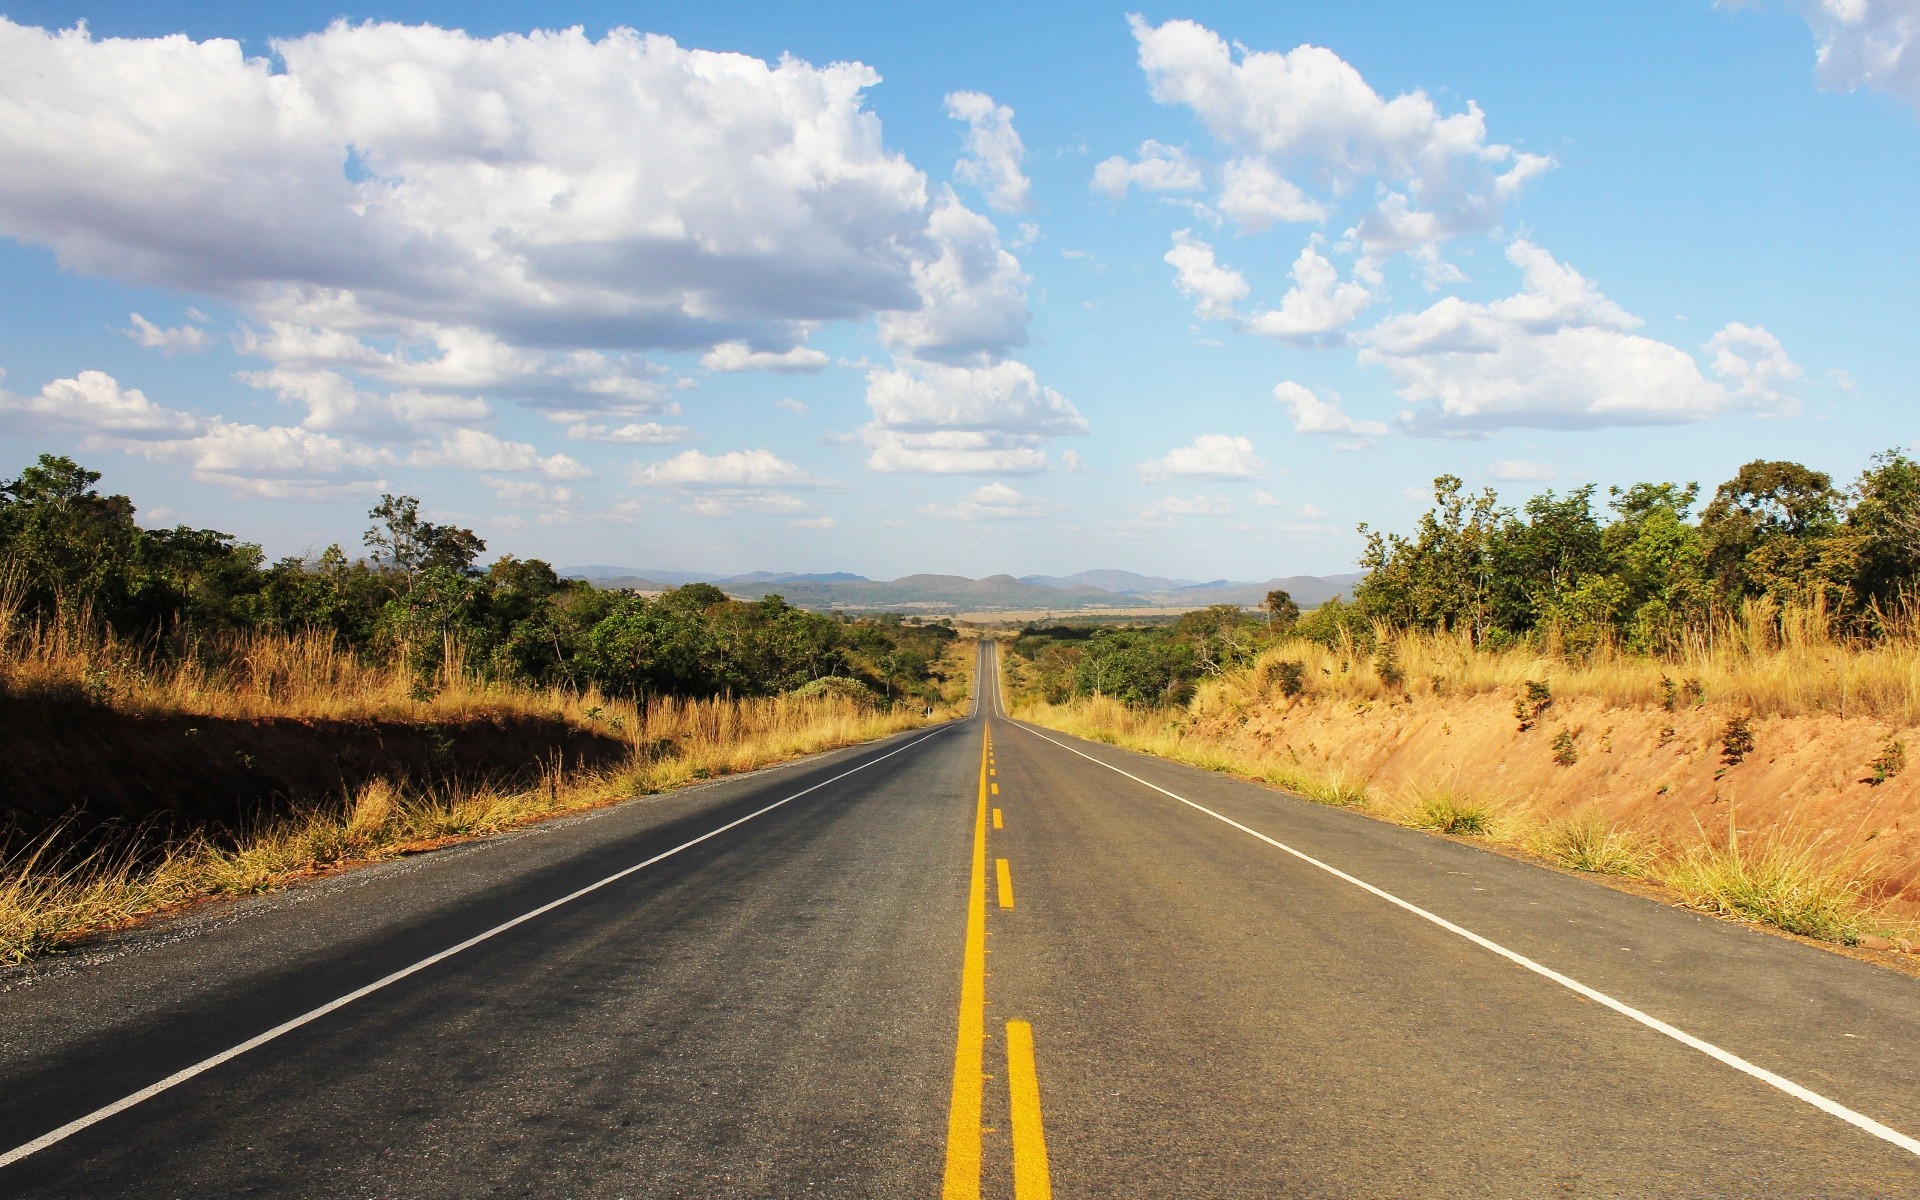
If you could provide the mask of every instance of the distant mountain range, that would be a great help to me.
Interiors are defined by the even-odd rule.
[[[775,592],[796,606],[823,611],[842,609],[951,613],[967,611],[1037,611],[1068,612],[1138,608],[1196,608],[1219,604],[1257,606],[1271,589],[1285,589],[1304,610],[1349,593],[1362,574],[1282,577],[1259,582],[1222,579],[1205,582],[1145,575],[1119,570],[1090,570],[1067,576],[1030,575],[1018,578],[1003,574],[977,579],[951,575],[919,574],[881,582],[846,572],[818,573],[755,572],[730,576],[603,565],[564,568],[562,575],[589,580],[599,587],[654,592],[695,582],[711,583],[730,595],[751,599]]]

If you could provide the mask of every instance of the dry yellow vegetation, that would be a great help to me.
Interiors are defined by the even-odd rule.
[[[182,661],[163,663],[100,632],[18,627],[0,630],[0,697],[15,705],[82,699],[95,710],[155,718],[226,718],[266,722],[382,720],[427,726],[506,714],[554,720],[599,739],[616,738],[627,748],[614,766],[544,770],[526,787],[458,783],[416,787],[377,778],[334,800],[263,818],[242,832],[190,833],[164,845],[106,844],[76,858],[54,836],[30,845],[0,867],[0,961],[20,961],[88,934],[208,898],[268,891],[317,872],[388,859],[461,839],[499,833],[531,822],[857,743],[947,719],[966,696],[972,642],[957,642],[946,665],[951,702],[929,713],[917,707],[886,708],[838,694],[740,699],[654,699],[645,704],[584,692],[532,690],[478,680],[461,669],[457,652],[430,687],[403,672],[365,666],[321,637],[253,636],[205,646]]]
[[[1486,839],[1580,870],[1647,879],[1704,909],[1833,941],[1907,933],[1920,913],[1920,777],[1904,773],[1906,748],[1920,738],[1920,643],[1911,630],[1857,646],[1835,637],[1817,611],[1764,614],[1700,638],[1672,658],[1654,659],[1602,648],[1580,657],[1536,649],[1487,650],[1455,636],[1381,631],[1374,649],[1289,640],[1265,650],[1250,666],[1203,680],[1188,706],[1138,711],[1099,696],[1060,705],[1023,701],[1015,715],[1063,731],[1233,774],[1417,827]]]

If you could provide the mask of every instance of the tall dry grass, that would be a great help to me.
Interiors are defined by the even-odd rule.
[[[257,827],[217,839],[194,834],[164,847],[107,846],[75,861],[61,854],[58,833],[0,863],[0,962],[21,961],[94,932],[207,898],[267,891],[314,872],[386,859],[457,839],[493,834],[545,818],[732,774],[942,721],[953,715],[953,701],[928,713],[916,706],[878,707],[838,694],[737,699],[653,698],[644,704],[587,690],[533,689],[480,679],[465,669],[458,645],[448,644],[440,672],[425,684],[403,668],[367,665],[323,634],[250,634],[196,642],[165,656],[84,620],[25,622],[12,598],[0,594],[0,695],[77,699],[135,714],[346,720],[383,719],[429,724],[499,715],[537,715],[627,742],[629,758],[617,768],[561,771],[550,765],[536,785],[522,790],[461,786],[409,791],[380,779],[335,802],[263,820]],[[944,665],[951,691],[965,697],[973,658],[964,642],[951,649]]]
[[[368,664],[327,632],[239,632],[185,637],[162,648],[156,641],[129,640],[96,621],[85,611],[39,619],[22,612],[17,591],[0,585],[0,694],[23,698],[77,699],[137,715],[187,715],[239,719],[368,720],[442,721],[521,713],[561,719],[602,732],[629,724],[635,706],[586,691],[533,689],[485,680],[469,670],[460,644],[449,638],[441,648],[441,667],[425,680],[406,667],[404,650],[386,663]]]
[[[1296,637],[1265,650],[1249,668],[1202,682],[1191,709],[1198,715],[1281,696],[1280,663],[1299,662],[1308,695],[1370,702],[1404,694],[1463,695],[1517,691],[1530,681],[1549,682],[1554,696],[1590,697],[1618,707],[1660,706],[1671,698],[1680,703],[1725,703],[1764,717],[1821,713],[1920,721],[1920,610],[1910,605],[1882,622],[1885,635],[1871,640],[1842,637],[1822,606],[1778,608],[1767,602],[1749,602],[1740,614],[1688,633],[1673,653],[1658,657],[1635,653],[1608,642],[1571,654],[1551,630],[1535,645],[1504,649],[1476,648],[1464,634],[1376,630],[1376,646],[1366,648],[1349,640],[1331,647]]]
[[[1015,716],[1075,735],[1271,785],[1315,801],[1349,807],[1410,827],[1495,841],[1571,869],[1659,883],[1696,908],[1825,940],[1851,942],[1869,932],[1912,933],[1878,908],[1868,883],[1873,865],[1823,842],[1814,831],[1787,827],[1745,842],[1731,830],[1722,838],[1703,831],[1685,842],[1664,841],[1613,823],[1596,810],[1549,822],[1502,797],[1476,795],[1458,779],[1409,783],[1382,794],[1357,775],[1311,765],[1232,735],[1251,708],[1287,704],[1284,663],[1297,663],[1307,700],[1365,705],[1406,696],[1485,697],[1503,707],[1530,682],[1547,683],[1554,697],[1590,697],[1619,708],[1717,704],[1757,714],[1789,716],[1819,713],[1920,721],[1920,631],[1910,615],[1882,641],[1857,642],[1838,637],[1819,609],[1778,611],[1750,605],[1740,622],[1701,631],[1669,657],[1653,658],[1604,645],[1578,656],[1541,648],[1489,650],[1452,635],[1378,630],[1373,648],[1289,640],[1264,651],[1251,666],[1203,681],[1184,708],[1140,710],[1099,695],[1056,706],[1026,697],[1015,702]],[[1008,694],[1021,696],[1020,670],[1014,666]]]
[[[703,779],[750,771],[795,757],[867,741],[946,718],[944,709],[929,717],[919,709],[876,710],[841,696],[805,698],[658,700],[637,715],[634,758],[619,769],[565,774],[549,770],[535,787],[514,791],[483,788],[407,793],[380,779],[336,803],[276,818],[229,841],[192,837],[166,848],[157,858],[103,850],[77,863],[61,863],[45,842],[0,868],[0,962],[25,960],[84,935],[207,898],[271,890],[318,871],[383,860],[458,839],[494,834],[545,818],[666,790]]]

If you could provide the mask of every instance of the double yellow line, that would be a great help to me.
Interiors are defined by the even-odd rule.
[[[985,958],[988,801],[991,769],[991,730],[983,737],[969,886],[967,920],[943,1187],[943,1200],[979,1200],[983,1166],[983,1123],[985,1031]],[[1013,1158],[1015,1200],[1051,1200],[1050,1175],[1045,1145],[1031,1025],[1023,1020],[1009,1020],[1005,1026]],[[1013,907],[1011,877],[1005,858],[996,860],[999,906],[1005,910]],[[1002,828],[1001,812],[995,809],[993,827]]]

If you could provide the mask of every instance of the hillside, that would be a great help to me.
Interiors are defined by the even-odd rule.
[[[1220,604],[1256,607],[1272,589],[1286,589],[1303,608],[1311,608],[1337,596],[1347,596],[1360,574],[1279,577],[1260,582],[1218,580],[1202,583],[1117,570],[1091,570],[1068,576],[1031,575],[1017,578],[1003,573],[978,579],[955,575],[915,574],[884,582],[845,572],[809,573],[759,571],[729,576],[614,566],[581,566],[562,571],[566,577],[587,579],[600,588],[655,592],[693,582],[710,582],[732,596],[751,599],[775,592],[794,605],[813,610],[854,609],[893,609],[924,612],[1019,610],[1083,611],[1159,607],[1197,608]]]

